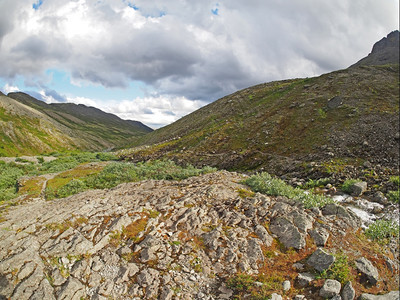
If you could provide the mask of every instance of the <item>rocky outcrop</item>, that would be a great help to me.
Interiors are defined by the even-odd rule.
[[[3,298],[20,299],[101,299],[105,298],[122,299],[126,296],[135,299],[231,299],[235,296],[234,292],[227,284],[227,279],[238,274],[258,275],[266,268],[276,255],[287,256],[283,252],[298,254],[316,249],[315,243],[322,244],[326,242],[326,237],[340,236],[341,232],[355,230],[348,225],[357,221],[345,208],[335,205],[322,209],[306,209],[299,203],[283,197],[270,197],[257,193],[253,196],[245,198],[237,191],[247,188],[239,183],[245,176],[223,171],[180,181],[156,181],[152,180],[123,184],[110,190],[99,190],[89,191],[66,198],[49,201],[36,200],[10,209],[1,225],[0,236],[0,294]],[[318,271],[326,270],[335,259],[323,249],[318,249],[308,258],[300,259],[294,262],[300,270],[306,262]],[[316,274],[300,273],[292,288],[289,277],[279,282],[282,292],[270,296],[280,300],[284,292],[288,293],[298,286],[309,289]],[[321,292],[324,296],[331,290],[327,287]],[[262,287],[263,282],[253,284]]]

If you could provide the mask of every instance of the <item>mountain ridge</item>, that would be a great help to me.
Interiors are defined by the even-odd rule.
[[[380,64],[371,66],[367,60],[361,60],[351,67],[311,78],[291,79],[266,83],[247,88],[224,97],[188,115],[173,123],[137,139],[131,150],[122,151],[121,155],[128,160],[136,161],[166,157],[182,163],[190,163],[198,166],[209,165],[230,170],[249,171],[267,171],[277,175],[310,173],[310,164],[319,166],[315,171],[319,176],[321,170],[349,166],[363,169],[367,166],[383,166],[398,174],[399,154],[399,61],[390,65],[385,57],[395,57],[398,46],[393,48],[393,36],[398,36],[398,31],[394,31],[382,40],[376,43],[371,54]]]
[[[123,146],[132,139],[153,130],[140,122],[123,120],[116,116],[102,111],[96,108],[69,103],[55,104],[47,104],[27,94],[19,92],[17,93],[9,93],[6,97],[4,94],[0,95],[1,119],[1,139],[3,143],[0,153],[1,156],[32,155],[55,151],[80,150],[101,151]]]

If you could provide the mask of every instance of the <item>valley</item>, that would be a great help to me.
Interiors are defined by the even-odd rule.
[[[0,299],[197,299],[205,300],[228,299],[345,299],[384,300],[399,299],[399,97],[398,30],[375,44],[370,55],[348,68],[312,78],[299,78],[260,84],[221,98],[167,126],[154,131],[140,122],[126,121],[94,108],[67,103],[47,104],[23,93],[0,94]]]

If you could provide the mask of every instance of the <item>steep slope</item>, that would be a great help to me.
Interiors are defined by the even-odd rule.
[[[362,63],[357,66],[312,78],[286,80],[267,83],[248,88],[225,97],[200,109],[170,125],[155,131],[142,138],[136,145],[145,145],[158,144],[151,147],[140,147],[132,150],[132,155],[127,151],[124,156],[135,160],[165,156],[198,164],[208,164],[229,169],[256,170],[268,169],[271,173],[282,174],[306,166],[305,162],[312,162],[361,165],[370,163],[383,165],[390,168],[398,169],[399,155],[399,64],[371,66]]]
[[[79,141],[73,137],[73,132],[63,125],[56,122],[46,115],[37,110],[20,103],[4,95],[0,95],[0,156],[13,156],[23,154],[30,155],[53,151],[71,150],[75,148],[80,148],[82,147],[90,149],[90,145]]]
[[[382,38],[381,40],[374,44],[373,48],[370,54],[352,66],[369,65],[399,64],[399,40],[400,34],[398,30],[392,32],[386,37]]]
[[[103,150],[122,146],[134,138],[153,130],[139,122],[123,120],[114,115],[103,112],[98,109],[69,103],[57,104],[47,104],[23,93],[11,93],[7,96],[0,96],[2,149],[0,155],[4,156],[40,154],[44,152],[76,149],[89,150]]]

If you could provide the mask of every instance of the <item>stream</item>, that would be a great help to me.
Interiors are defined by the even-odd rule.
[[[376,202],[370,201],[367,199],[360,197],[353,197],[347,194],[342,194],[340,195],[335,195],[332,197],[336,202],[340,203],[345,206],[349,209],[362,220],[362,227],[367,228],[370,224],[379,219],[384,219],[391,220],[399,224],[399,207],[396,203],[391,203],[386,206]]]

